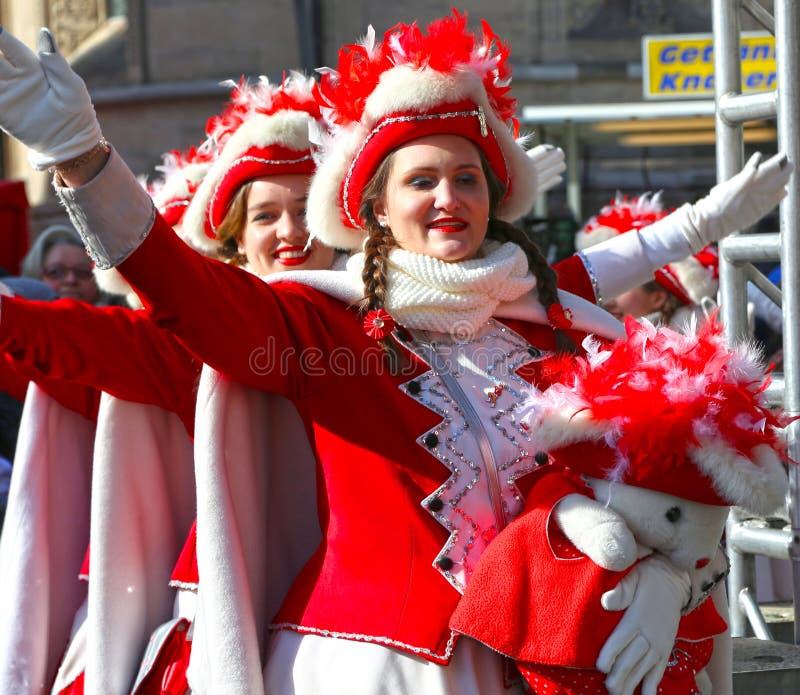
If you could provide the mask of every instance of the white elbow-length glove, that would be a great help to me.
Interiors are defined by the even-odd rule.
[[[717,241],[734,232],[749,228],[776,206],[787,195],[786,186],[794,166],[782,152],[765,161],[759,152],[751,157],[742,170],[731,178],[713,187],[706,196],[688,207],[685,223],[681,224],[681,230],[695,254],[710,243]]]
[[[663,556],[656,554],[642,560],[625,576],[615,588],[603,595],[601,601],[603,608],[612,611],[625,610],[625,614],[600,651],[596,665],[601,672],[608,674],[605,683],[610,695],[631,695],[641,681],[643,695],[655,695],[673,648],[682,611],[689,601],[691,593],[691,582],[687,572],[679,571]]]
[[[87,88],[82,80],[59,52],[53,35],[46,27],[40,30],[37,43],[38,52],[34,52],[6,30],[0,26],[0,128],[29,148],[28,159],[35,168],[41,170],[74,158],[92,149],[101,139],[101,132]]]
[[[537,193],[541,194],[558,185],[562,179],[561,174],[566,170],[565,155],[561,148],[548,144],[540,144],[525,153],[535,165],[537,174]]]
[[[763,162],[759,153],[753,155],[742,170],[730,179],[713,187],[705,197],[693,204],[687,203],[662,219],[635,233],[621,234],[582,251],[590,266],[600,298],[608,299],[651,280],[653,272],[670,263],[681,260],[732,233],[750,227],[778,204],[787,195],[786,186],[794,166],[782,152]]]

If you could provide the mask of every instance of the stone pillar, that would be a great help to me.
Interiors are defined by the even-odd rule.
[[[49,25],[57,38],[61,52],[67,57],[107,19],[106,1],[102,0],[49,0]]]
[[[39,27],[48,26],[52,30],[58,42],[60,51],[67,57],[106,20],[106,4],[104,0],[0,0],[0,15],[6,28],[27,45],[35,49]],[[5,177],[9,179],[20,179],[25,181],[28,198],[32,208],[31,227],[34,233],[55,219],[63,217],[63,212],[57,204],[51,187],[49,172],[35,172],[27,161],[26,148],[11,138],[4,136],[3,148]]]
[[[29,46],[35,46],[39,27],[47,25],[49,17],[47,0],[0,0],[0,8],[5,28]],[[10,179],[20,179],[25,181],[27,195],[31,206],[37,205],[52,197],[50,190],[49,175],[45,172],[35,172],[27,161],[26,148],[13,139],[4,135],[3,146],[5,178]]]

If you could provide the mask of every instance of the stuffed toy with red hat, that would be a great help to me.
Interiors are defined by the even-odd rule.
[[[726,574],[726,563],[718,549],[730,505],[737,505],[765,515],[784,502],[789,481],[782,460],[786,449],[779,433],[788,419],[768,406],[764,391],[769,381],[755,351],[747,346],[728,348],[722,329],[713,319],[685,334],[628,319],[625,339],[605,347],[588,338],[586,358],[553,361],[549,367],[551,386],[531,394],[520,414],[531,432],[531,452],[547,452],[549,463],[539,470],[524,512],[494,540],[479,561],[451,623],[452,629],[481,641],[516,660],[521,672],[537,693],[606,693],[599,652],[620,620],[622,576],[633,582],[646,563],[669,564],[685,578],[685,616],[673,616],[678,629],[671,659],[659,687],[659,693],[705,693],[708,683],[704,670],[711,657],[714,637],[727,629],[708,594]],[[652,605],[653,620],[663,619]]]

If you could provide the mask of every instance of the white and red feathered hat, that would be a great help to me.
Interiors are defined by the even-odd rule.
[[[234,87],[231,99],[223,113],[210,119],[207,126],[207,134],[216,143],[218,155],[196,193],[185,215],[184,225],[196,246],[208,249],[217,247],[216,233],[237,190],[246,182],[262,176],[288,174],[312,174],[315,168],[309,137],[310,122],[320,120],[320,110],[312,93],[313,79],[293,72],[279,85],[272,85],[263,77],[253,85],[243,80]]]
[[[604,348],[589,338],[585,343],[588,357],[550,362],[548,373],[554,383],[527,399],[519,412],[530,433],[534,450],[549,451],[554,460],[588,476],[651,489],[710,505],[740,505],[758,513],[771,513],[783,503],[789,481],[781,461],[785,448],[778,431],[788,423],[787,417],[770,409],[763,391],[770,382],[754,351],[746,346],[727,348],[722,328],[713,317],[687,334],[626,318],[626,338]]]
[[[157,208],[164,219],[173,227],[180,224],[191,201],[209,170],[216,156],[216,150],[212,142],[208,141],[199,147],[193,147],[183,152],[173,150],[162,155],[162,164],[156,167],[163,177],[151,185],[151,195]]]
[[[582,229],[577,232],[575,238],[576,250],[581,251],[623,233],[642,229],[668,215],[670,211],[664,209],[659,194],[645,194],[632,198],[619,194],[596,215],[589,219]],[[654,275],[655,281],[685,304],[698,304],[706,297],[715,298],[717,293],[719,260],[716,248],[708,245],[699,252],[682,260],[671,263],[657,270]]]
[[[394,149],[414,139],[433,134],[457,134],[470,140],[482,150],[497,177],[506,185],[506,193],[497,211],[497,217],[511,222],[529,212],[536,196],[536,168],[516,139],[515,102],[510,93],[509,47],[499,41],[486,21],[482,22],[482,36],[476,36],[467,29],[467,16],[456,11],[430,24],[425,32],[415,24],[397,24],[377,44],[372,27],[362,42],[340,48],[337,69],[322,69],[317,94],[324,116],[330,124],[332,134],[321,142],[321,161],[309,191],[307,218],[311,234],[332,247],[359,249],[365,237],[359,211],[363,187],[371,178],[381,161]]]

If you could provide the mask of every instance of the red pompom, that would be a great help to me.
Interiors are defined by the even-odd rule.
[[[395,327],[395,321],[384,309],[378,309],[369,312],[366,316],[363,324],[365,333],[372,338],[378,340],[382,340],[392,333]]]
[[[615,230],[620,234],[632,230],[644,228],[668,215],[670,211],[663,208],[660,199],[660,195],[653,195],[646,194],[633,198],[618,195],[610,203],[602,208],[599,213],[588,221],[584,227],[587,234],[599,227],[607,227]]]
[[[547,318],[549,323],[554,329],[565,330],[572,327],[572,320],[573,316],[571,310],[565,309],[560,303],[552,303],[547,310]]]

